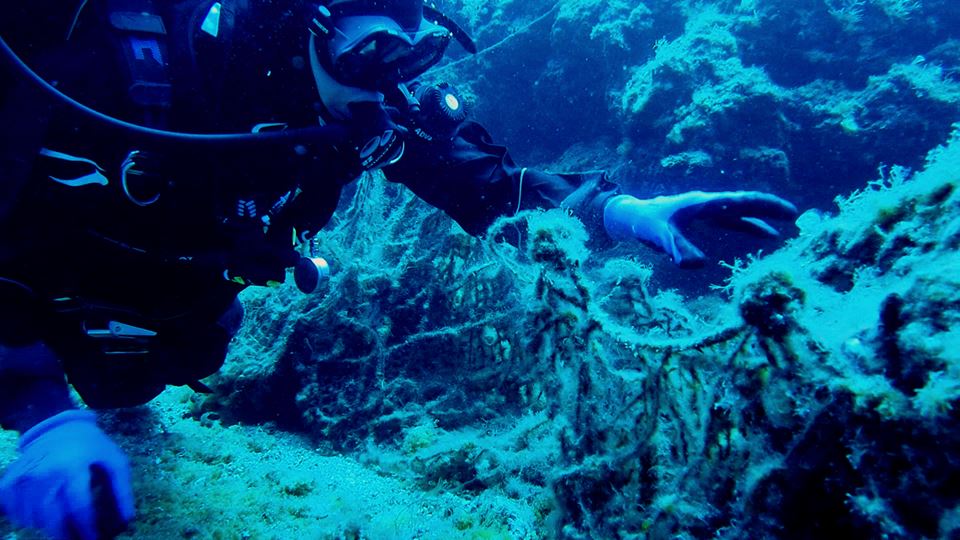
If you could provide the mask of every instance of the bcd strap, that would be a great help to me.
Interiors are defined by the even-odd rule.
[[[134,108],[142,110],[143,120],[150,127],[166,128],[169,111],[172,105],[172,89],[169,71],[169,62],[166,25],[150,0],[117,0],[110,3],[108,18],[110,26],[114,31],[123,60],[127,67],[128,79],[128,94]]]
[[[20,191],[27,182],[38,152],[43,145],[43,141],[52,111],[49,103],[36,97],[35,93],[26,85],[16,81],[10,81],[11,87],[0,103],[0,120],[3,124],[0,128],[0,226],[19,199]]]
[[[234,44],[234,30],[238,16],[249,9],[248,0],[221,0],[202,3],[187,22],[188,53],[193,66],[193,77],[202,82],[203,93],[209,97],[203,108],[213,118],[220,121],[223,113],[219,97],[223,92],[226,70],[233,64]]]

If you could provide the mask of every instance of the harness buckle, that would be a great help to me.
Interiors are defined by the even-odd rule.
[[[154,331],[113,320],[107,320],[105,328],[88,327],[85,321],[84,330],[87,336],[101,343],[101,351],[107,355],[142,355],[147,354],[151,351],[150,342],[159,335]]]
[[[103,329],[90,329],[86,330],[87,335],[93,338],[102,339],[129,339],[148,338],[157,336],[157,332],[121,322],[112,320],[107,322],[107,328]]]

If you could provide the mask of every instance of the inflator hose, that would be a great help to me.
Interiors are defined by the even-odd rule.
[[[128,122],[93,109],[79,102],[57,89],[29,67],[13,50],[0,35],[0,60],[10,65],[15,76],[27,82],[56,103],[63,105],[92,121],[102,128],[119,132],[127,136],[162,144],[177,144],[231,146],[270,144],[289,144],[293,146],[334,145],[347,140],[347,131],[343,126],[332,125],[259,133],[188,133],[157,129]]]

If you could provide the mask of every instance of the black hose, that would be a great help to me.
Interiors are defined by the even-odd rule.
[[[66,106],[103,128],[121,132],[126,136],[169,144],[210,144],[218,146],[229,146],[255,144],[284,144],[312,146],[317,144],[331,145],[343,142],[347,136],[347,131],[343,126],[333,125],[260,133],[190,133],[162,130],[128,122],[93,109],[77,101],[56,88],[44,79],[26,64],[0,35],[0,59],[8,63],[16,76],[32,85],[55,102]]]

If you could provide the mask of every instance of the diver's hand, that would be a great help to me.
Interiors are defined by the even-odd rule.
[[[604,209],[604,225],[609,235],[616,239],[636,239],[663,251],[670,255],[675,263],[684,268],[701,267],[705,261],[705,255],[683,235],[680,228],[694,219],[701,218],[725,228],[771,237],[779,236],[777,231],[761,218],[791,219],[796,217],[797,209],[790,203],[771,194],[751,191],[721,192],[712,193],[695,191],[672,196],[665,196],[643,200],[627,195],[619,195],[609,200]]]
[[[123,531],[135,514],[128,457],[97,427],[93,412],[78,410],[68,410],[46,419],[24,433],[19,442],[20,457],[9,467],[0,482],[0,505],[10,520],[21,526],[41,529],[57,540],[95,540],[111,538]]]

